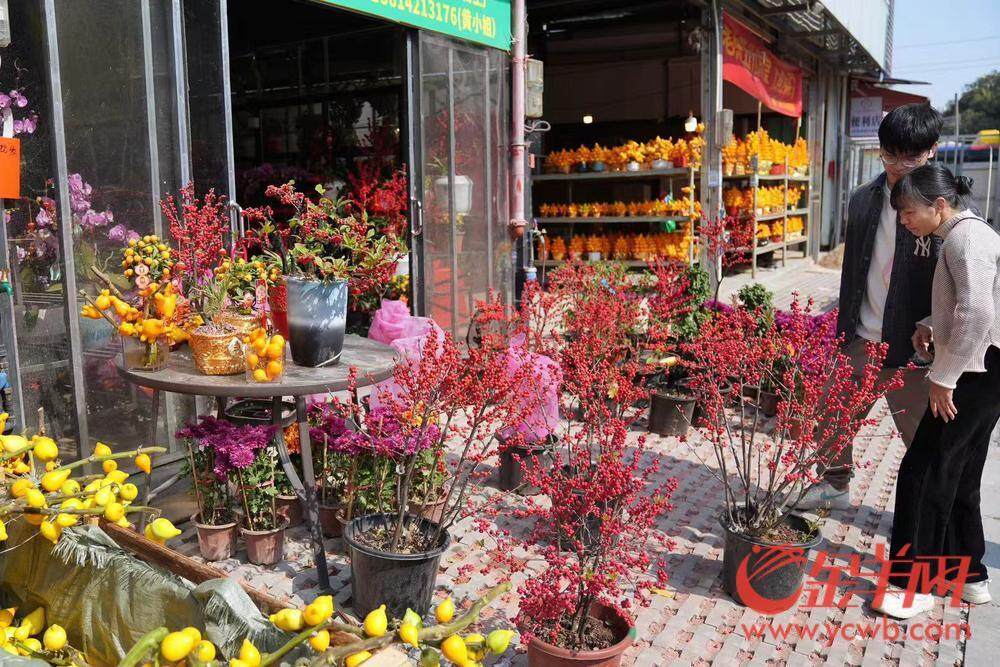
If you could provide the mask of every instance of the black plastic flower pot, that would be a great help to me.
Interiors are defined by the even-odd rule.
[[[359,537],[376,528],[393,525],[396,514],[375,514],[356,518],[345,526],[343,536],[351,563],[352,606],[359,619],[385,603],[389,618],[401,618],[408,607],[423,616],[430,607],[441,556],[450,544],[450,535],[444,530],[439,543],[432,550],[411,554],[391,553],[374,548],[359,541]],[[407,515],[406,522],[418,522],[419,530],[427,537],[438,530],[438,525],[424,518]]]
[[[313,367],[338,363],[343,347],[346,325],[348,298],[348,283],[344,281],[319,281],[292,277],[287,279],[287,300],[289,335],[292,359],[300,366]]]
[[[674,436],[679,437],[687,434],[692,422],[695,404],[695,398],[691,395],[668,393],[653,391],[650,395],[650,407],[648,425],[648,431],[661,436]]]
[[[554,436],[550,435],[545,443],[537,443],[505,447],[501,444],[500,464],[498,473],[499,477],[499,489],[506,491],[516,491],[522,495],[536,495],[541,492],[537,487],[525,484],[526,473],[539,467],[551,467],[553,459],[552,449],[559,440]]]
[[[822,536],[818,529],[808,541],[789,543],[777,543],[745,535],[733,530],[724,511],[718,519],[725,531],[723,562],[723,588],[737,602],[762,613],[777,614],[795,604],[802,589],[810,551],[821,542]],[[789,527],[808,535],[813,529],[803,518],[788,514],[783,520]]]

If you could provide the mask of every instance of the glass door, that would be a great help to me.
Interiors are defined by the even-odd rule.
[[[419,51],[420,191],[422,198],[421,278],[417,302],[423,305],[422,313],[430,317],[459,340],[465,340],[475,303],[486,298],[492,290],[510,300],[512,268],[511,245],[505,232],[508,213],[507,170],[507,60],[504,52],[455,41],[429,33],[420,33]]]

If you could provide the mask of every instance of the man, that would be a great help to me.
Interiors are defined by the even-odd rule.
[[[935,236],[919,238],[903,227],[889,201],[890,190],[903,175],[927,162],[935,154],[942,123],[942,116],[927,104],[910,104],[895,108],[885,116],[879,127],[880,156],[885,172],[852,193],[848,209],[846,243],[842,271],[837,328],[856,372],[860,373],[866,362],[866,342],[886,342],[888,350],[883,369],[883,379],[909,363],[914,354],[912,338],[918,321],[930,314],[932,281],[941,239]],[[923,369],[902,369],[904,387],[887,395],[888,404],[905,445],[909,447],[928,402],[928,388]],[[826,507],[842,510],[850,505],[849,485],[853,460],[852,446],[844,448],[823,473],[823,480],[811,488],[796,508],[804,510]]]

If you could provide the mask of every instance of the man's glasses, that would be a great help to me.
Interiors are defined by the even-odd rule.
[[[898,157],[880,150],[880,158],[884,165],[889,166],[895,166],[899,165],[909,169],[919,166],[926,162],[932,155],[934,151],[929,151],[925,154],[913,156]]]

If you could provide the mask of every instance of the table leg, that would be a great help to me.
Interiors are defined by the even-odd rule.
[[[305,499],[305,513],[312,537],[314,556],[320,589],[325,592],[330,591],[329,575],[319,518],[319,508],[316,490],[306,406],[304,396],[297,396],[295,400],[296,406],[296,418],[299,425],[299,430]]]
[[[293,490],[302,502],[305,502],[304,490],[304,486],[294,466],[291,461],[284,438],[284,432],[281,427],[283,403],[282,397],[278,396],[272,399],[272,424],[276,426],[275,437],[279,459],[285,473],[288,478]]]
[[[159,414],[160,391],[154,389],[152,392],[152,404],[149,440],[149,445],[155,445],[158,427],[157,425]],[[149,505],[151,490],[151,482],[152,470],[149,474],[143,475],[142,487],[140,501],[140,505]],[[137,529],[141,534],[147,522],[147,514],[140,511],[137,523]]]
[[[220,420],[225,419],[225,412],[227,404],[227,398],[219,395],[216,399],[216,405],[217,413],[216,418]]]

